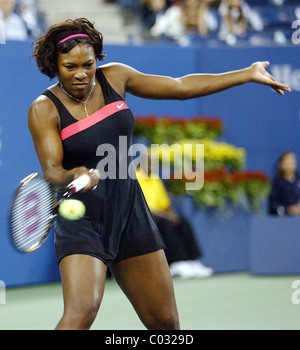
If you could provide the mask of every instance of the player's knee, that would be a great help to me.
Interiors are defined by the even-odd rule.
[[[79,328],[84,329],[90,329],[97,315],[98,309],[99,308],[93,307],[83,309],[80,315],[80,323]]]
[[[170,316],[172,317],[164,318],[162,321],[159,326],[159,329],[164,330],[180,330],[179,321],[178,317],[174,316]]]
[[[178,316],[177,311],[173,310],[175,311],[169,311],[162,313],[159,315],[150,319],[146,325],[146,327],[150,330],[179,330],[180,328],[179,320]]]
[[[75,329],[80,329],[85,330],[90,329],[97,315],[100,304],[97,302],[92,302],[88,303],[84,302],[86,303],[79,303],[73,307],[68,308],[64,316],[65,320],[70,326],[70,328]]]

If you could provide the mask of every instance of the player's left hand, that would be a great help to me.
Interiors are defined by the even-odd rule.
[[[273,76],[267,72],[266,68],[270,65],[270,62],[266,61],[262,61],[264,62],[256,62],[251,65],[251,81],[262,84],[268,85],[281,95],[284,95],[284,91],[291,92],[291,90],[288,85],[277,82]]]

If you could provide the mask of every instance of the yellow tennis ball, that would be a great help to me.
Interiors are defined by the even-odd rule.
[[[78,220],[82,218],[85,215],[86,209],[85,205],[81,201],[74,199],[68,199],[63,202],[59,207],[59,214],[66,219],[71,220]]]

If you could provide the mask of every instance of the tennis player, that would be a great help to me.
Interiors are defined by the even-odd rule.
[[[135,119],[125,101],[126,91],[142,98],[183,100],[207,95],[249,82],[268,85],[282,95],[290,90],[288,86],[277,82],[266,70],[269,62],[257,62],[244,69],[220,74],[195,74],[177,78],[143,74],[128,66],[118,63],[108,64],[97,68],[97,60],[102,61],[104,57],[102,35],[89,20],[80,18],[51,26],[43,36],[35,40],[33,55],[41,72],[51,78],[57,77],[58,81],[39,96],[30,106],[28,122],[35,148],[44,174],[53,184],[64,185],[96,168],[101,156],[96,156],[96,148],[104,143],[114,146],[117,160],[116,167],[120,166],[118,158],[118,136],[127,136],[129,148]],[[55,329],[89,329],[97,315],[103,295],[107,268],[109,266],[115,279],[131,302],[141,320],[147,329],[179,329],[180,325],[173,288],[172,280],[164,252],[165,247],[147,205],[137,180],[130,178],[103,178],[93,170],[90,182],[75,198],[83,201],[86,207],[86,215],[78,221],[69,221],[58,215],[55,225],[55,244],[62,282],[64,302],[64,312]]]

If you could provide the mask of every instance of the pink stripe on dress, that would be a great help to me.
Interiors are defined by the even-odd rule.
[[[78,121],[66,127],[60,132],[60,136],[62,140],[64,140],[94,125],[112,115],[118,112],[129,108],[124,101],[117,101],[104,106],[104,107],[92,114],[86,118]]]

